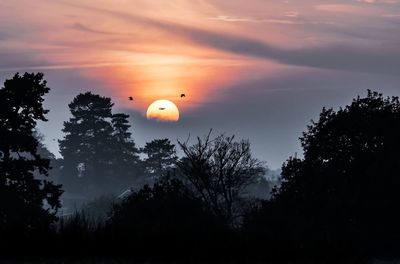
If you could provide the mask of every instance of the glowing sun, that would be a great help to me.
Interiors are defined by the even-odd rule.
[[[179,120],[179,111],[176,105],[172,102],[168,100],[162,100],[164,99],[155,101],[148,107],[146,115],[147,119],[152,119],[160,121],[170,121],[175,122]]]

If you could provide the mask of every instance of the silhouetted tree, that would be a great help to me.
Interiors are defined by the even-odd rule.
[[[264,174],[265,169],[262,162],[252,157],[250,149],[250,142],[243,140],[238,142],[234,140],[234,136],[228,137],[221,135],[211,141],[210,134],[203,140],[197,137],[197,144],[190,146],[185,142],[178,142],[185,155],[185,157],[177,164],[183,176],[216,215],[224,219],[231,224],[235,224],[242,211],[241,205],[246,188]]]
[[[17,73],[13,78],[5,81],[4,87],[0,89],[0,236],[9,233],[13,235],[20,234],[26,235],[35,232],[45,231],[56,218],[55,214],[60,205],[59,198],[62,192],[59,185],[55,185],[49,181],[41,179],[35,179],[34,172],[47,177],[50,168],[48,159],[42,157],[39,153],[39,143],[35,135],[35,128],[38,121],[48,121],[45,117],[48,111],[43,108],[44,95],[50,91],[42,73],[26,73],[22,76]]]
[[[43,143],[44,139],[44,135],[42,134],[37,130],[35,130],[34,133],[34,137],[37,139],[38,143],[37,151],[40,156],[47,159],[51,160],[55,160],[56,159],[55,155],[51,152],[49,150],[45,144]]]
[[[48,175],[43,175],[39,173],[40,172],[36,170],[34,174],[35,178],[40,179],[47,179],[57,184],[59,183],[59,178],[60,166],[62,165],[62,161],[61,159],[57,159],[55,155],[50,151],[44,143],[44,135],[42,134],[37,130],[34,133],[34,135],[38,141],[37,153],[43,158],[48,159],[50,162],[50,167],[48,171]]]
[[[196,252],[201,248],[204,249],[213,244],[224,229],[223,223],[219,223],[215,217],[210,213],[199,199],[179,180],[164,177],[152,186],[145,185],[141,190],[134,192],[120,203],[115,204],[107,223],[112,237],[116,239],[121,247],[126,247],[136,250],[137,254],[143,254],[144,251],[151,256],[169,254],[168,251],[176,256],[188,254],[184,249],[188,248]]]
[[[170,139],[156,139],[152,141],[147,143],[143,149],[142,152],[146,154],[147,156],[144,161],[144,165],[146,169],[147,174],[153,179],[157,178],[166,173],[174,167],[177,160],[175,145],[171,144]]]
[[[129,115],[120,113],[112,115],[112,125],[114,130],[113,135],[114,145],[112,149],[114,153],[112,156],[113,172],[115,175],[119,175],[121,182],[120,190],[123,190],[133,186],[141,184],[144,172],[142,166],[138,153],[139,151],[136,147],[136,145],[132,138],[132,134],[129,130],[131,126],[128,121]]]
[[[67,190],[77,191],[84,193],[98,191],[99,185],[101,186],[107,183],[108,162],[111,157],[110,152],[108,148],[111,144],[113,129],[110,120],[112,116],[112,108],[113,104],[110,98],[103,97],[88,92],[86,93],[77,95],[69,105],[72,116],[68,122],[64,122],[64,127],[62,131],[65,133],[64,139],[59,141],[61,155],[63,156],[64,164],[61,173],[61,178]]]
[[[61,173],[62,182],[66,184],[66,190],[83,193],[91,195],[97,195],[101,193],[121,191],[122,186],[127,180],[127,175],[134,177],[133,172],[137,162],[137,151],[128,131],[129,127],[127,119],[127,115],[120,114],[112,115],[112,110],[113,104],[110,98],[104,97],[87,92],[87,93],[77,95],[69,105],[72,116],[69,121],[64,123],[63,131],[65,135],[64,139],[60,141],[60,152],[64,159],[64,163]]]
[[[371,254],[398,253],[400,241],[400,216],[397,211],[400,200],[400,158],[399,154],[400,144],[400,105],[397,97],[385,98],[380,94],[369,91],[367,97],[354,99],[351,104],[336,111],[324,108],[318,121],[311,124],[301,139],[305,159],[291,158],[283,166],[281,187],[275,190],[272,201],[265,204],[263,209],[248,218],[248,227],[255,233],[262,233],[274,241],[285,241],[287,247],[289,240],[299,251],[309,247],[313,249],[321,247],[327,250],[339,250],[356,254]]]

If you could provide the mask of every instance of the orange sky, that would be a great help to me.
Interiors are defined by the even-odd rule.
[[[4,39],[0,46],[5,51],[22,54],[30,52],[30,59],[25,66],[35,69],[48,69],[81,68],[81,75],[103,82],[108,85],[117,102],[124,107],[133,107],[143,112],[152,101],[163,98],[174,101],[180,109],[195,108],[208,99],[218,97],[219,90],[235,82],[258,77],[254,70],[258,69],[259,75],[272,75],[283,67],[282,62],[275,59],[231,52],[228,38],[222,49],[219,47],[221,40],[208,40],[209,36],[204,34],[223,34],[227,37],[239,37],[248,40],[264,42],[282,49],[291,49],[335,43],[342,41],[358,43],[356,39],[344,40],[335,34],[326,34],[324,27],[331,30],[333,25],[340,29],[347,23],[358,25],[361,18],[370,17],[379,21],[398,14],[389,7],[397,6],[397,1],[393,0],[323,1],[310,0],[298,1],[272,1],[254,0],[248,1],[208,0],[172,0],[168,1],[150,0],[100,0],[96,1],[82,0],[57,1],[43,0],[0,1],[1,25],[8,25],[8,31],[13,37]],[[125,100],[129,95],[137,99],[132,103]],[[179,98],[179,93],[185,93],[189,96],[183,100]],[[12,65],[7,69],[13,69]]]
[[[115,111],[131,114],[135,140],[142,145],[153,138],[168,137],[174,141],[179,137],[187,138],[188,133],[201,136],[211,128],[221,132],[235,133],[255,143],[253,148],[257,155],[278,167],[285,158],[299,150],[298,138],[311,118],[317,116],[323,106],[339,106],[369,88],[398,95],[400,70],[400,0],[167,0],[0,0],[0,77],[2,81],[17,71],[43,71],[52,89],[45,102],[50,110],[49,121],[41,126],[51,151],[58,152],[57,139],[62,137],[61,129],[64,121],[69,118],[67,104],[80,92],[90,91],[111,97],[116,104]],[[158,99],[172,100],[180,109],[180,122],[163,124],[144,119],[149,104]],[[186,98],[180,98],[181,93],[187,94]],[[129,96],[135,97],[133,101],[128,100]]]

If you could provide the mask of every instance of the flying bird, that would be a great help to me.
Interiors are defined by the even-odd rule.
[[[131,97],[128,97],[130,101],[133,101],[133,97],[129,96]]]
[[[159,110],[165,110],[167,108],[163,107],[160,107]]]
[[[181,94],[180,97],[182,98],[187,96],[185,94]]]

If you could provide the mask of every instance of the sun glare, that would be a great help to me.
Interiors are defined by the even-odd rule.
[[[161,99],[161,100],[154,101],[148,108],[147,111],[146,115],[147,119],[155,120],[160,121],[166,121],[175,122],[179,120],[179,111],[176,105],[172,102],[168,100]]]

